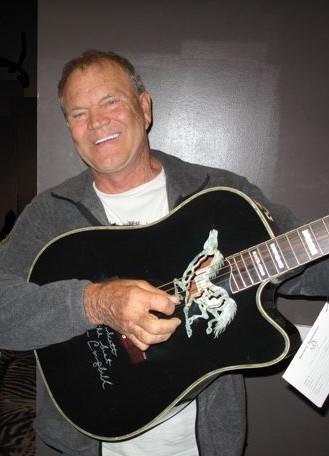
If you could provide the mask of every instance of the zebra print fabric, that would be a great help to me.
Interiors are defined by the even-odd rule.
[[[33,422],[35,415],[35,396],[36,392],[35,381],[35,362],[33,352],[22,352],[0,351],[0,456],[35,456],[35,437],[33,427]]]

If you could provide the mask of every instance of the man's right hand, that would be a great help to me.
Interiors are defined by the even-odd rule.
[[[182,321],[176,317],[168,318],[159,318],[150,311],[160,312],[168,316],[172,315],[175,309],[175,305],[179,303],[178,298],[150,285],[147,281],[137,280],[114,279],[101,283],[93,283],[88,285],[85,290],[84,301],[86,314],[91,323],[98,325],[104,324],[108,326],[129,338],[140,350],[146,350],[150,345],[166,341],[173,333]]]

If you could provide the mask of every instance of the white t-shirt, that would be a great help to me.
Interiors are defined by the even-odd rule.
[[[182,410],[148,431],[134,438],[119,442],[102,442],[102,456],[198,456],[198,452],[195,435],[196,401],[192,401]],[[133,225],[150,223],[159,219],[169,212],[168,205],[165,174],[163,169],[154,179],[128,191],[117,194],[107,194],[99,191],[94,183],[94,188],[104,207],[109,222],[121,225]]]
[[[104,207],[108,219],[110,223],[114,223],[120,225],[132,225],[149,223],[155,221],[168,214],[169,211],[167,198],[165,172],[162,170],[154,179],[125,192],[112,194],[104,193],[98,190],[94,182],[94,188]]]
[[[102,443],[102,456],[197,456],[199,455],[196,443],[195,432],[196,404],[195,400],[188,404],[185,408],[167,420],[142,434],[132,439],[120,442]]]

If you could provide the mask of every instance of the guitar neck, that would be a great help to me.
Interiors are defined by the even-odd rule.
[[[329,215],[316,221],[312,222],[268,240],[255,246],[226,258],[230,266],[231,271],[230,278],[230,285],[232,293],[236,293],[266,280],[277,276],[311,262],[328,254],[329,252]]]

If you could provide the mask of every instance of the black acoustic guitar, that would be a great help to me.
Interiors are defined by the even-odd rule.
[[[61,413],[79,430],[95,438],[111,441],[121,440],[138,435],[162,419],[178,404],[191,399],[220,374],[229,371],[270,366],[278,362],[297,349],[300,341],[297,330],[277,312],[274,302],[275,288],[273,283],[290,271],[329,253],[329,216],[275,238],[267,219],[256,203],[240,192],[227,188],[213,188],[193,196],[160,221],[146,226],[120,227],[108,226],[85,228],[68,232],[48,243],[35,260],[30,273],[29,281],[41,284],[74,278],[102,281],[113,277],[143,279],[160,288],[181,296],[175,312],[183,322],[168,342],[151,346],[144,354],[108,326],[100,326],[70,340],[37,350],[36,357],[50,394]]]

